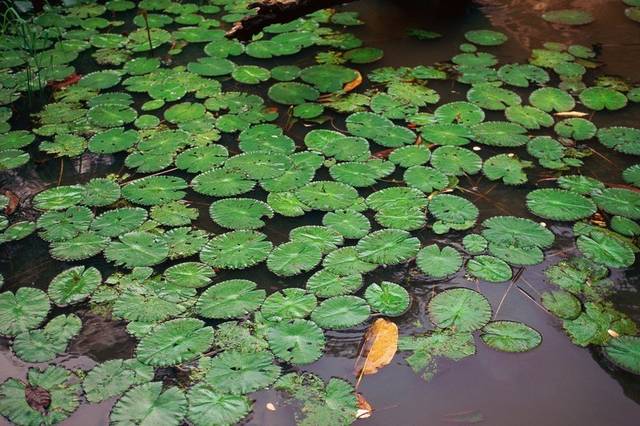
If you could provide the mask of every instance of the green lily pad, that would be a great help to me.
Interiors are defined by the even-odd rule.
[[[260,289],[256,289],[256,285],[253,281],[239,279],[235,279],[221,282],[207,289],[199,298],[196,307],[198,314],[206,318],[224,319],[244,316],[244,315],[257,309],[264,300],[265,296],[265,291]]]
[[[617,110],[626,106],[627,102],[626,96],[620,92],[611,88],[603,87],[590,87],[581,92],[579,96],[581,102],[588,108],[598,111],[605,109],[610,110]]]
[[[596,212],[596,206],[591,200],[577,193],[565,190],[555,189],[538,189],[527,194],[527,206],[532,213],[538,216],[548,219],[562,221],[573,221],[588,217]]]
[[[490,320],[492,315],[492,311],[488,301],[479,293],[473,290],[462,288],[454,288],[440,293],[435,296],[429,301],[428,308],[429,317],[436,326],[443,328],[450,328],[457,332],[469,332],[477,330],[486,325]]]
[[[55,276],[52,280],[48,289],[48,293],[52,301],[59,306],[64,306],[77,303],[86,299],[98,286],[101,283],[102,277],[99,271],[95,267],[86,268],[83,266],[78,266],[66,270]]]
[[[494,321],[486,325],[482,330],[481,338],[490,347],[497,350],[507,352],[526,352],[535,348],[541,344],[542,340],[542,336],[534,329],[520,322],[506,321]]]
[[[402,315],[408,310],[411,303],[411,298],[408,292],[401,286],[392,282],[382,281],[380,284],[374,283],[368,286],[365,292],[364,296],[367,301],[373,310],[379,312],[384,315],[393,317]]]
[[[46,317],[50,308],[49,298],[42,290],[30,287],[22,287],[16,290],[15,294],[9,291],[0,293],[0,334],[7,336],[13,336],[31,329],[38,327]]]
[[[606,355],[613,363],[622,368],[635,374],[640,374],[640,338],[633,336],[621,336],[621,337],[613,339],[605,346],[604,350]]]
[[[594,20],[593,16],[587,11],[578,9],[561,9],[545,12],[541,17],[546,21],[553,23],[574,26],[589,24]]]
[[[502,44],[507,41],[508,37],[504,34],[500,32],[491,30],[473,30],[465,33],[464,35],[467,40],[478,45],[485,46],[497,46]]]
[[[512,276],[512,270],[506,262],[496,257],[484,255],[480,255],[468,260],[466,267],[468,272],[472,275],[479,279],[490,282],[502,282],[510,280]]]
[[[176,387],[170,387],[163,391],[163,386],[162,382],[151,382],[136,386],[127,391],[116,403],[113,408],[110,415],[110,420],[111,424],[120,426],[129,425],[141,425],[146,424],[160,418],[165,425],[170,426],[177,426],[182,422],[187,410],[187,401],[183,392]]]
[[[314,322],[302,319],[297,319],[289,322],[282,321],[269,327],[266,332],[267,337],[271,350],[278,358],[296,365],[308,364],[313,362],[322,356],[325,343],[324,332]]]
[[[154,366],[168,366],[175,365],[192,360],[204,352],[211,346],[213,339],[213,328],[205,326],[203,321],[192,318],[182,318],[165,322],[153,328],[150,333],[141,339],[136,350],[136,356],[143,363]]]
[[[354,327],[360,324],[369,318],[370,314],[370,308],[365,300],[355,296],[336,296],[328,299],[322,302],[311,314],[311,319],[322,328],[329,329],[345,329]]]
[[[416,263],[422,272],[431,277],[436,278],[443,278],[457,272],[462,265],[462,257],[454,247],[446,246],[440,249],[435,243],[420,250],[416,258]]]

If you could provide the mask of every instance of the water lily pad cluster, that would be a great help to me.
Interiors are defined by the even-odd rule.
[[[2,36],[3,87],[0,91],[0,171],[31,166],[29,145],[37,143],[40,155],[63,162],[89,155],[117,165],[118,173],[43,188],[28,201],[36,219],[0,216],[0,243],[12,243],[34,233],[48,245],[50,257],[66,266],[42,288],[10,288],[0,294],[0,333],[7,338],[16,357],[28,363],[53,363],[30,370],[27,380],[9,379],[0,385],[0,414],[17,424],[60,423],[78,407],[81,393],[90,404],[115,399],[109,420],[114,424],[143,424],[161,416],[165,425],[235,424],[252,411],[252,393],[269,387],[301,402],[300,424],[348,424],[355,420],[357,404],[353,382],[334,377],[326,382],[303,369],[321,358],[337,332],[362,333],[374,315],[394,319],[426,306],[426,331],[399,337],[408,365],[427,380],[436,375],[439,359],[461,360],[475,354],[478,340],[495,350],[512,353],[532,351],[543,342],[539,332],[522,322],[494,318],[493,308],[482,292],[484,286],[504,286],[525,267],[541,264],[556,241],[557,224],[571,226],[578,258],[547,268],[548,279],[560,289],[542,294],[541,303],[561,321],[573,343],[601,345],[610,361],[630,371],[639,372],[637,326],[610,304],[609,269],[634,265],[640,217],[639,172],[636,164],[621,174],[628,187],[590,177],[583,163],[595,146],[629,156],[640,155],[640,129],[621,126],[600,128],[573,110],[616,111],[637,100],[634,91],[601,78],[587,88],[584,76],[594,65],[595,51],[588,46],[551,43],[534,49],[527,63],[500,63],[499,48],[509,37],[490,28],[466,32],[466,42],[447,64],[374,68],[383,51],[364,45],[347,27],[362,24],[353,12],[320,11],[288,23],[271,25],[246,45],[225,37],[225,29],[248,14],[246,1],[220,0],[205,5],[160,0],[114,1],[50,9],[30,21],[38,31],[36,46],[27,50],[15,29]],[[105,360],[80,375],[53,364],[82,330],[86,310],[122,322],[135,345],[133,358]],[[12,102],[33,92],[33,67],[52,89],[52,99],[32,115],[33,130],[13,129]],[[481,211],[482,186],[515,189],[532,215],[520,217],[500,204],[501,213]],[[453,286],[426,296],[414,288],[411,277],[420,274],[427,285],[452,280]],[[100,70],[78,76],[73,64],[80,53],[88,53]],[[171,367],[187,372],[180,386],[159,379]],[[374,280],[372,272],[405,270],[404,279]],[[585,20],[583,15],[547,12],[550,22]],[[440,79],[456,85],[457,98],[448,103]],[[313,49],[316,54],[306,62],[293,55]],[[272,278],[268,283],[255,278],[258,269]],[[53,401],[43,409],[33,399]],[[541,172],[553,174],[553,179],[536,179]],[[334,117],[345,125],[328,125]],[[181,55],[187,47],[197,55]]]

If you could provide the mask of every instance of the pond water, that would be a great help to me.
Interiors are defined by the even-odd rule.
[[[513,266],[514,279],[496,284],[467,278],[464,267],[444,281],[427,277],[411,262],[380,268],[365,275],[365,286],[384,280],[402,284],[413,298],[408,312],[391,320],[397,324],[401,337],[421,333],[431,328],[426,306],[435,293],[454,287],[466,287],[482,292],[494,309],[493,320],[521,321],[541,333],[543,341],[535,350],[517,354],[495,351],[476,338],[476,354],[458,361],[439,360],[436,374],[427,382],[406,363],[407,352],[399,351],[389,365],[362,379],[357,389],[375,409],[369,418],[355,421],[363,425],[445,425],[454,424],[521,425],[637,425],[640,418],[640,379],[610,363],[600,346],[581,347],[572,343],[559,321],[540,304],[541,293],[555,289],[543,272],[561,260],[578,254],[570,222],[548,222],[547,226],[556,236],[553,246],[545,250],[545,261],[533,266]],[[599,47],[597,61],[604,64],[584,78],[592,86],[593,75],[615,75],[637,83],[640,60],[640,24],[625,18],[621,1],[481,1],[453,14],[444,0],[435,6],[429,1],[360,0],[341,9],[358,12],[365,25],[348,28],[368,46],[383,49],[384,57],[376,62],[356,66],[364,77],[375,68],[428,65],[449,61],[469,30],[491,28],[509,36],[502,46],[485,48],[498,57],[500,63],[526,63],[532,50],[549,41]],[[27,148],[32,157],[28,165],[0,173],[0,186],[25,200],[16,215],[34,221],[40,213],[30,207],[30,197],[44,189],[61,184],[70,185],[124,170],[125,154],[99,155],[88,153],[62,161],[31,147]],[[97,314],[85,303],[53,310],[51,314],[75,312],[83,321],[82,331],[53,362],[66,368],[87,370],[109,359],[134,357],[137,340],[126,332],[126,323]],[[105,278],[117,269],[100,255],[81,262],[59,262],[49,256],[49,244],[35,234],[22,240],[0,245],[0,268],[5,282],[3,292],[29,286],[46,290],[53,277],[70,267],[82,264],[97,267]],[[478,175],[461,178],[460,185],[469,192],[455,192],[473,202],[479,209],[478,223],[495,215],[510,215],[542,221],[526,209],[525,197],[559,173],[537,167],[527,170],[528,182],[518,187],[495,183]],[[355,383],[354,366],[363,334],[372,320],[350,329],[327,331],[324,355],[313,363],[296,367],[283,363],[285,371],[309,371],[326,380],[336,376]],[[249,425],[295,425],[296,404],[288,404],[285,394],[269,389],[251,393],[254,409],[241,423]],[[624,184],[620,172],[634,163],[634,157],[605,148],[594,140],[588,142],[595,152],[585,160],[579,172],[609,185]],[[640,271],[636,262],[629,268],[612,270],[615,289],[610,298],[614,307],[640,324]],[[288,278],[277,277],[263,264],[243,270],[218,270],[214,282],[238,278],[251,279],[269,294],[286,287],[302,287],[312,272]],[[277,214],[261,229],[276,246],[287,241],[290,229],[305,225],[322,225],[323,212],[314,211],[293,219]],[[115,397],[97,404],[83,403],[62,425],[107,425]],[[640,127],[640,104],[630,102],[622,111],[590,112],[589,118],[599,128],[614,126]],[[591,12],[595,22],[582,26],[554,26],[539,18],[544,10],[579,8]],[[25,378],[28,367],[47,365],[23,362],[12,353],[10,339],[3,339],[0,354],[0,383],[10,377]],[[212,198],[189,190],[186,199],[200,211],[192,225],[216,235],[228,231],[212,222],[208,212]],[[268,68],[282,64],[313,65],[314,47],[290,57],[258,60],[244,56],[233,59],[238,64],[255,64]],[[425,244],[450,245],[463,252],[462,233],[435,234],[429,227],[411,232]],[[428,85],[441,95],[440,104],[462,99],[469,86],[450,80],[431,80]],[[473,143],[483,159],[509,151],[534,162],[524,147],[498,148]],[[13,129],[31,129],[25,101],[19,101],[11,121]],[[295,120],[287,131],[300,148],[305,134],[319,125]],[[225,78],[222,88],[266,95],[271,82],[250,87]],[[202,56],[202,44],[189,44],[171,66],[191,62]],[[96,68],[90,56],[83,53],[75,64],[77,73],[83,76]],[[422,28],[442,34],[440,38],[421,40],[406,36],[411,28]],[[168,384],[175,383],[177,370],[166,368],[155,373]],[[221,141],[233,154],[236,133],[224,134]],[[257,189],[240,196],[267,201],[267,192]],[[361,191],[364,196],[390,185],[383,181]],[[486,121],[504,120],[502,111],[487,111]],[[345,130],[345,115],[335,114],[333,127]],[[139,110],[148,97],[136,93],[134,107]],[[290,123],[283,108],[276,123],[284,127]],[[168,173],[190,181],[194,175],[179,170]],[[327,169],[321,169],[315,179],[330,179]],[[510,88],[526,99],[531,90]],[[400,167],[389,179],[403,179]],[[359,92],[375,86],[365,80]],[[128,32],[134,28],[129,21],[121,29]],[[276,410],[267,409],[268,402],[275,404]],[[367,214],[376,230],[373,214]]]

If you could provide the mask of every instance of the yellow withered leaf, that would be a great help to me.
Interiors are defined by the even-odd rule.
[[[361,74],[359,73],[361,72],[356,71],[357,75],[353,80],[347,83],[343,86],[343,90],[346,94],[347,93],[353,90],[358,87],[362,83],[363,79]]]
[[[364,335],[360,352],[355,365],[355,374],[358,376],[374,374],[381,368],[389,364],[392,360],[397,350],[398,338],[398,328],[395,323],[380,317],[370,327]]]

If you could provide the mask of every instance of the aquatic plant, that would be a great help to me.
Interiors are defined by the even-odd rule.
[[[579,256],[544,265],[551,287],[530,298],[549,312],[577,346],[598,346],[609,364],[639,375],[637,325],[609,300],[614,288],[609,268],[626,268],[635,264],[640,226],[640,165],[631,165],[603,181],[591,173],[588,156],[610,161],[608,154],[639,156],[640,129],[624,126],[598,127],[584,110],[616,112],[639,100],[638,88],[615,77],[594,78],[597,52],[590,46],[550,43],[534,48],[528,61],[504,63],[500,48],[510,37],[494,29],[474,29],[464,34],[465,41],[447,63],[408,67],[375,67],[385,52],[364,43],[347,29],[362,23],[355,13],[326,10],[267,27],[247,44],[224,37],[227,25],[252,14],[244,1],[218,1],[206,4],[151,0],[139,1],[140,15],[126,14],[137,6],[128,0],[50,8],[29,19],[8,14],[3,21],[0,102],[0,171],[35,167],[29,153],[74,164],[80,177],[72,183],[62,169],[57,185],[45,186],[29,200],[0,196],[0,243],[17,245],[24,238],[41,238],[53,259],[67,263],[41,288],[21,287],[0,293],[0,330],[16,356],[26,363],[55,363],[83,330],[86,312],[120,321],[137,348],[131,359],[111,359],[74,373],[55,365],[29,369],[26,380],[10,378],[0,385],[0,414],[17,424],[55,424],[70,416],[80,404],[116,399],[110,414],[112,424],[141,424],[162,419],[162,424],[234,424],[253,410],[252,393],[269,387],[300,403],[296,418],[302,425],[351,424],[364,403],[352,384],[340,378],[323,379],[303,371],[332,347],[339,332],[363,336],[353,383],[387,366],[396,355],[427,381],[437,374],[441,359],[461,361],[476,354],[476,344],[509,353],[532,351],[545,342],[539,331],[508,317],[483,294],[487,288],[514,287],[526,267],[541,264],[555,247]],[[52,97],[32,118],[33,129],[18,128],[15,108],[22,96],[48,86]],[[587,25],[593,17],[584,10],[562,10],[543,13],[544,25]],[[512,207],[490,197],[505,188],[532,215],[517,218]],[[87,175],[81,170],[87,158],[114,166],[112,175]],[[100,69],[78,76],[74,63],[80,55]],[[398,330],[397,324],[416,313],[421,322]],[[419,40],[438,36],[426,29],[410,31]],[[294,58],[312,47],[315,63]],[[625,15],[634,20],[637,6],[630,3]],[[125,21],[135,29],[124,35],[118,28]],[[444,93],[443,79],[456,88]]]

